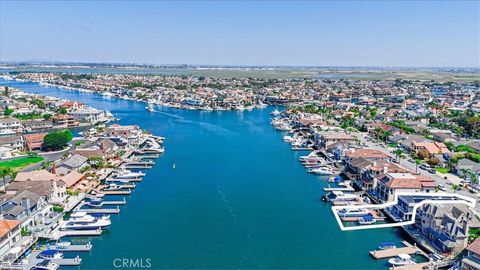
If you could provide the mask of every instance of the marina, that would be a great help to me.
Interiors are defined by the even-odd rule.
[[[401,254],[411,254],[422,253],[423,251],[417,247],[412,245],[406,241],[402,241],[402,243],[406,246],[402,247],[397,247],[384,249],[380,250],[376,250],[370,251],[370,255],[377,260],[380,259],[395,257]]]
[[[327,186],[327,178],[307,173],[298,160],[304,154],[300,151],[291,152],[289,146],[282,141],[283,134],[272,129],[270,125],[270,113],[274,108],[246,111],[241,114],[234,112],[222,112],[221,117],[214,112],[187,111],[158,107],[162,113],[147,113],[144,104],[112,98],[106,99],[98,95],[68,91],[50,87],[41,87],[33,83],[21,82],[14,85],[28,91],[65,97],[74,100],[79,100],[99,109],[108,107],[123,125],[139,123],[150,132],[164,135],[169,150],[155,164],[142,179],[121,215],[112,215],[111,233],[103,234],[99,231],[54,231],[51,235],[53,239],[101,235],[101,239],[96,237],[90,239],[94,247],[90,256],[83,257],[81,267],[85,269],[110,267],[114,258],[130,256],[152,258],[156,268],[189,268],[193,267],[210,268],[214,267],[249,268],[257,267],[274,268],[280,263],[283,267],[292,268],[302,265],[311,268],[323,267],[341,269],[351,269],[351,264],[342,260],[331,260],[326,258],[337,256],[336,249],[348,248],[359,269],[386,269],[382,262],[372,262],[367,250],[386,240],[399,241],[403,238],[396,229],[354,232],[354,237],[363,241],[348,241],[346,235],[338,229],[329,207],[319,202],[319,191]],[[287,257],[275,242],[281,242],[299,252]],[[99,191],[94,196],[108,198],[117,194],[131,191]],[[294,220],[285,218],[285,209],[295,209],[296,214]],[[212,213],[216,217],[206,224],[204,215],[190,214],[189,213]],[[132,245],[128,251],[120,248],[126,240]],[[130,230],[142,219],[141,230]],[[318,243],[328,243],[330,248],[318,248]],[[220,238],[210,238],[212,228]],[[196,238],[194,248],[188,235]],[[251,171],[251,164],[257,164],[258,169]],[[251,254],[252,243],[256,248],[256,252]],[[141,151],[136,151],[136,155],[146,155]],[[210,246],[209,250],[203,250],[202,246]],[[289,236],[294,233],[295,241]],[[144,234],[140,231],[153,233]]]

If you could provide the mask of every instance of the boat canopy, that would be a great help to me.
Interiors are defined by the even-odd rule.
[[[40,255],[45,256],[51,256],[55,255],[58,251],[54,250],[50,250],[49,249],[42,251],[40,254]]]
[[[363,215],[363,220],[366,221],[373,221],[373,216],[371,215],[365,215],[364,217]]]

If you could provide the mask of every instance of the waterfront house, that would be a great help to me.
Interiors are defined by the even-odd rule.
[[[383,176],[378,183],[375,194],[378,200],[383,201],[393,201],[396,191],[407,192],[420,192],[418,191],[429,192],[433,191],[438,187],[434,180],[429,177],[421,175],[416,175],[409,173],[388,173]]]
[[[52,214],[52,205],[48,203],[45,197],[28,190],[23,190],[14,194],[8,193],[2,195],[3,202],[0,205],[0,212],[5,219],[16,220],[21,221],[21,227],[32,227],[41,224],[45,224]]]
[[[328,131],[320,131],[316,133],[313,135],[318,146],[324,148],[332,144],[337,142],[350,143],[354,143],[356,142],[356,138],[354,136],[344,133]]]
[[[80,170],[88,166],[88,158],[84,156],[78,154],[74,154],[61,162],[61,163],[56,169],[56,173],[60,175],[66,175],[73,170]]]
[[[378,161],[374,161],[372,165],[367,168],[366,169],[363,175],[361,183],[360,182],[358,186],[365,190],[374,191],[378,184],[379,180],[383,178],[385,174],[390,173],[405,173],[410,172],[404,168],[399,165],[386,160],[380,160]]]
[[[26,132],[30,133],[39,132],[44,132],[49,130],[53,128],[53,122],[48,120],[32,120],[28,121],[24,121],[23,124],[24,127]]]
[[[1,220],[0,221],[0,257],[4,255],[21,239],[20,232],[20,222],[16,220],[11,220],[3,219]]]
[[[364,148],[357,149],[353,148],[345,153],[345,159],[348,160],[361,157],[372,161],[385,160],[391,159],[390,155],[389,155],[382,151],[376,149]]]
[[[456,205],[434,204],[427,204],[421,206],[417,211],[416,221],[415,225],[420,230],[423,235],[436,250],[441,253],[456,254],[460,253],[467,245],[468,241],[468,232],[470,228],[477,228],[480,226],[478,218],[475,215],[467,206],[460,204]]]
[[[461,265],[460,269],[463,270],[476,270],[480,269],[480,238],[478,238],[470,244],[467,248],[467,253],[465,257],[461,260]]]
[[[105,112],[106,111],[103,111],[88,107],[81,107],[83,108],[73,109],[75,110],[70,110],[68,114],[74,118],[72,119],[78,120],[76,121],[81,122],[93,124],[106,121],[107,119]]]
[[[34,193],[45,198],[49,203],[63,203],[67,197],[66,188],[66,183],[62,180],[37,180],[35,181],[16,181],[9,184],[7,188],[7,194],[15,194],[19,193],[23,191],[29,191]]]
[[[69,127],[78,126],[79,124],[77,120],[73,117],[71,115],[65,114],[57,114],[52,117],[52,121],[55,125],[55,127],[63,127],[61,128]]]

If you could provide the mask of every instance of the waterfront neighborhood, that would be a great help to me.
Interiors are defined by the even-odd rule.
[[[248,111],[273,107],[270,114],[271,124],[293,151],[301,153],[298,159],[307,173],[314,175],[327,184],[318,194],[319,204],[330,204],[339,230],[346,231],[400,227],[406,235],[401,244],[385,240],[369,253],[375,261],[388,259],[387,269],[478,269],[480,265],[479,175],[480,171],[480,100],[479,81],[466,82],[422,80],[287,79],[217,78],[185,76],[115,74],[41,73],[29,72],[3,75],[7,81],[33,83],[41,87],[55,87],[64,91],[99,94],[105,99],[125,99],[147,103],[145,111],[153,114],[163,108],[209,111]],[[4,86],[0,88],[0,97],[3,115],[0,119],[0,172],[3,179],[0,209],[2,216],[0,254],[4,269],[26,269],[75,265],[81,265],[82,257],[66,258],[63,254],[70,251],[85,252],[92,249],[91,243],[76,245],[62,239],[74,237],[99,236],[111,225],[110,215],[118,214],[126,201],[121,196],[129,196],[163,152],[163,138],[143,130],[141,124],[125,126],[114,123],[117,119],[109,112],[90,107],[80,101],[68,100],[24,92],[14,87]]]
[[[480,270],[480,0],[422,0],[220,1],[216,0],[148,1],[116,0],[100,1],[0,0],[0,270],[128,270],[132,269],[256,270]]]
[[[76,244],[64,239],[78,237],[99,236],[111,226],[110,215],[119,214],[121,206],[126,204],[125,196],[129,196],[145,175],[146,170],[150,169],[164,151],[163,144],[164,138],[150,134],[137,125],[126,126],[110,122],[115,120],[110,112],[95,109],[80,102],[28,93],[8,86],[0,87],[3,115],[1,119],[0,155],[0,169],[3,180],[1,184],[0,205],[1,220],[0,269],[56,269],[62,266],[81,266],[82,259],[80,255],[68,257],[64,254],[73,252],[82,253],[89,252],[93,247],[92,243]]]

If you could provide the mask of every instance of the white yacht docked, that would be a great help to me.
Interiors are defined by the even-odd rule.
[[[415,264],[410,255],[406,254],[399,254],[397,257],[389,259],[388,262],[393,266],[399,266],[406,265]]]
[[[137,179],[142,177],[145,176],[145,173],[141,172],[133,172],[129,170],[125,169],[121,170],[119,170],[115,172],[112,174],[113,178],[118,179]]]
[[[321,167],[317,168],[309,169],[308,172],[317,174],[318,175],[325,175],[325,176],[329,175],[333,175],[333,172],[331,171],[327,168],[323,167]]]
[[[110,217],[105,215],[100,217],[95,217],[88,214],[82,211],[78,211],[71,215],[69,220],[60,227],[61,230],[88,230],[107,229],[111,224]]]

